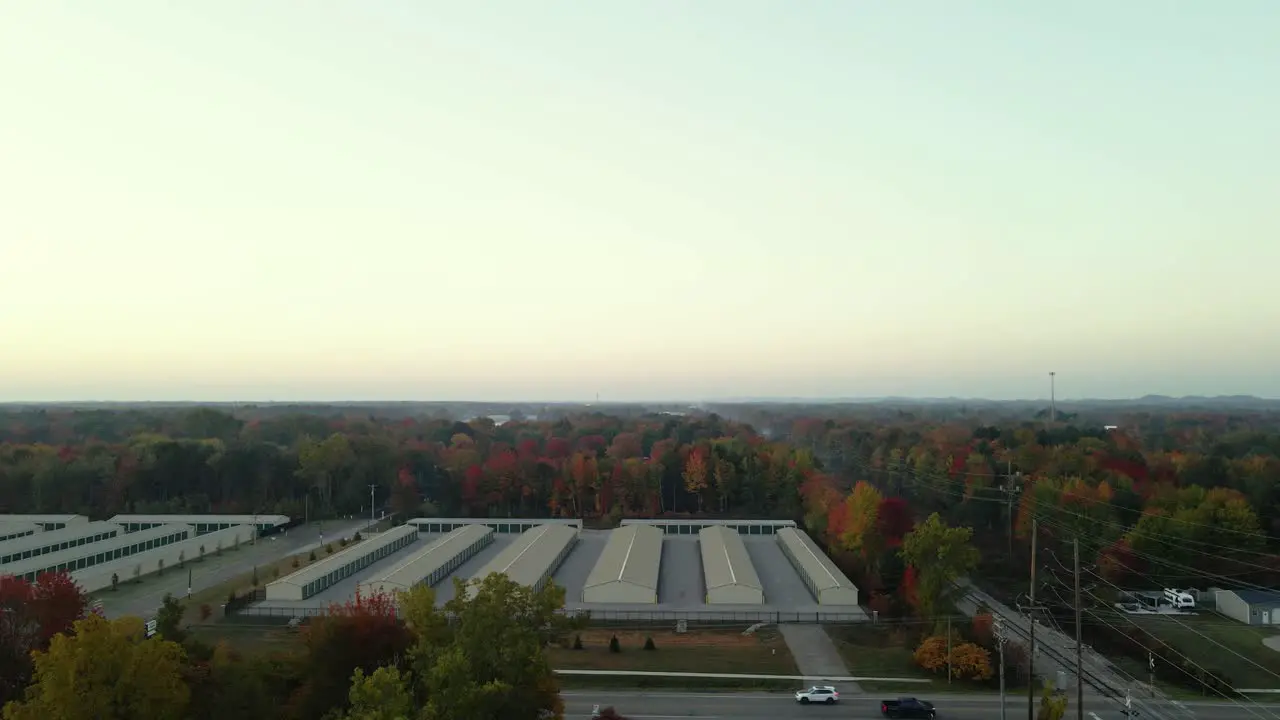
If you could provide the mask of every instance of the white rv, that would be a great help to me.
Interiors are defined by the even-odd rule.
[[[1188,592],[1172,588],[1166,588],[1164,591],[1164,598],[1174,609],[1194,609],[1196,606],[1196,601],[1194,596]]]

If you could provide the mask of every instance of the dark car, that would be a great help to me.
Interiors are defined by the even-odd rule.
[[[906,720],[910,719],[931,720],[936,718],[936,711],[933,704],[913,698],[904,697],[893,700],[885,700],[881,702],[881,714],[887,717]]]

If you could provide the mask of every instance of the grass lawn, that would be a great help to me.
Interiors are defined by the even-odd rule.
[[[987,692],[998,690],[998,680],[991,683],[955,680],[948,684],[945,672],[940,677],[932,674],[916,665],[913,659],[915,644],[913,635],[905,630],[884,625],[827,626],[827,631],[853,677],[887,677],[925,680],[929,683],[905,682],[862,681],[858,684],[869,693],[901,693],[911,695],[923,695],[931,693]],[[1011,692],[1017,685],[1010,682],[1007,687]]]
[[[1280,653],[1265,646],[1262,640],[1280,634],[1274,630],[1256,626],[1248,626],[1214,613],[1205,612],[1197,615],[1180,615],[1175,618],[1150,615],[1128,615],[1109,622],[1124,630],[1131,620],[1143,629],[1206,668],[1222,671],[1236,688],[1280,688]],[[1212,644],[1215,642],[1228,649]]]
[[[232,622],[212,622],[192,625],[187,629],[190,636],[210,645],[224,641],[233,649],[246,654],[289,652],[301,648],[300,632],[278,625],[269,626],[244,624]]]
[[[548,649],[548,658],[553,668],[563,669],[616,670],[742,674],[798,675],[796,664],[780,635],[775,630],[744,637],[740,631],[717,629],[694,629],[681,635],[669,630],[638,631],[618,629],[592,628],[580,632],[583,650],[555,647]],[[621,652],[612,654],[609,649],[609,639],[614,635],[618,636]],[[643,649],[647,637],[653,638],[656,649],[649,652]]]

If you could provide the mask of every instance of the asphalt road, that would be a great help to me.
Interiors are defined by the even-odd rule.
[[[186,563],[191,569],[192,592],[198,592],[251,572],[255,566],[273,562],[281,558],[321,547],[318,530],[313,526],[309,528],[292,528],[288,535],[280,534],[260,538],[255,547],[252,543],[244,544],[237,551],[224,551],[222,557],[207,555],[204,561]],[[109,618],[128,616],[152,618],[167,592],[181,598],[187,593],[188,573],[175,567],[161,576],[145,576],[136,584],[124,584],[115,592],[108,590],[97,592],[93,597],[101,601],[104,614]],[[332,542],[343,536],[349,537],[369,526],[366,520],[328,521],[323,528],[325,542]]]
[[[801,706],[785,693],[712,693],[672,692],[601,691],[567,691],[563,693],[567,719],[589,718],[594,704],[612,706],[621,714],[633,720],[674,720],[678,718],[696,718],[724,720],[803,720],[828,717],[848,719],[880,718],[879,697],[873,694],[847,696],[837,706]],[[1280,705],[1270,704],[1250,708],[1226,703],[1188,703],[1182,708],[1169,708],[1159,716],[1175,720],[1253,720],[1280,716]],[[938,720],[995,720],[1000,718],[998,697],[985,695],[925,696],[938,707]],[[1128,720],[1115,704],[1099,698],[1086,698],[1085,718],[1092,720]],[[1026,698],[1008,698],[1007,717],[1011,720],[1021,720],[1026,714]],[[1076,718],[1073,697],[1066,717]]]

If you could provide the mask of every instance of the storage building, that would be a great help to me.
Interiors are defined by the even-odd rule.
[[[32,581],[41,574],[48,572],[66,571],[72,573],[179,542],[193,536],[190,526],[176,525],[157,528],[135,535],[127,535],[122,533],[94,543],[74,546],[55,552],[36,556],[0,567],[0,573],[13,575]],[[126,580],[125,576],[121,575],[121,581]]]
[[[397,552],[418,539],[417,529],[409,525],[403,525],[380,534],[372,536],[365,540],[267,585],[266,600],[299,601],[310,598],[344,579],[351,577],[376,562]]]
[[[477,524],[489,527],[497,534],[520,534],[542,525],[551,524],[571,526],[581,530],[583,520],[562,518],[544,519],[489,519],[467,518],[414,518],[405,522],[418,527],[420,533],[448,533],[460,527]]]
[[[36,524],[45,531],[61,529],[75,525],[86,524],[90,521],[87,516],[72,514],[32,514],[28,515],[16,514],[0,514],[0,522],[18,522]]]
[[[126,532],[134,532],[168,524],[184,524],[191,525],[198,536],[237,526],[256,526],[260,535],[268,534],[287,525],[290,521],[289,516],[279,515],[254,514],[232,515],[178,515],[174,514],[156,515],[123,514],[112,517],[109,521],[123,527]]]
[[[111,587],[112,575],[117,575],[119,582],[124,583],[135,577],[148,576],[162,571],[177,570],[188,563],[198,562],[202,556],[214,555],[221,549],[229,551],[253,541],[254,528],[250,526],[237,526],[197,536],[189,525],[174,524],[122,535],[108,542],[119,544],[133,552],[113,561],[91,566],[73,573],[72,577],[88,592]],[[193,568],[193,573],[198,576],[201,571]],[[138,542],[146,538],[151,538],[147,543]]]
[[[821,550],[805,532],[792,528],[787,528],[777,532],[776,539],[781,549],[820,605],[855,606],[859,604],[858,589]]]
[[[0,523],[0,543],[28,536],[42,531],[42,528],[32,523],[6,522],[7,523]]]
[[[575,544],[578,537],[578,529],[572,526],[556,524],[544,524],[524,532],[473,576],[472,580],[482,580],[494,573],[505,574],[512,582],[532,588],[537,591],[543,588]],[[473,598],[476,593],[475,585],[468,586],[468,596]]]
[[[123,534],[119,526],[108,522],[97,522],[69,526],[62,529],[37,533],[13,539],[0,544],[0,567],[13,563],[94,543]]]
[[[740,534],[733,529],[723,526],[708,526],[699,531],[699,542],[705,582],[707,604],[763,604],[764,597],[762,584],[754,568]]]
[[[1227,617],[1248,625],[1280,625],[1280,591],[1256,590],[1218,590],[1214,593],[1216,611]]]
[[[620,521],[622,526],[637,525],[651,525],[666,534],[685,535],[698,535],[702,529],[709,527],[726,527],[744,535],[770,535],[785,527],[795,527],[795,522],[790,520],[721,520],[699,519],[629,519]]]
[[[462,526],[429,544],[426,548],[413,554],[401,564],[360,584],[363,591],[389,593],[408,590],[419,584],[433,586],[447,577],[459,567],[493,542],[495,534],[491,528],[480,524]]]
[[[613,530],[600,556],[588,577],[581,598],[584,603],[657,603],[659,578],[663,541],[662,531],[650,525],[626,525]]]

